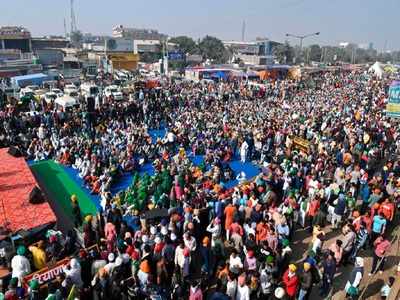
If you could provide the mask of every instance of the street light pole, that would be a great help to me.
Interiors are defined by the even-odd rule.
[[[313,33],[305,35],[296,35],[287,33],[286,35],[287,37],[291,37],[299,39],[300,55],[302,52],[303,40],[308,37],[315,36],[321,35],[320,34],[320,32],[316,32],[314,33]]]

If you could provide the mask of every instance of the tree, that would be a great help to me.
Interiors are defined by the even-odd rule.
[[[202,39],[199,43],[199,48],[203,58],[212,60],[216,63],[226,63],[229,58],[229,54],[227,50],[226,50],[222,41],[215,37],[209,36],[208,35]]]
[[[186,53],[193,54],[197,54],[199,53],[199,49],[197,44],[196,43],[192,38],[185,36],[180,36],[172,38],[168,41],[170,42],[178,45],[179,50],[186,54]]]
[[[70,37],[71,43],[75,46],[79,46],[81,43],[83,39],[83,35],[81,31],[73,31],[72,33],[71,31]]]
[[[280,63],[292,63],[295,55],[295,52],[293,46],[292,48],[288,42],[286,40],[284,44],[280,44],[274,47],[273,49],[273,53]]]
[[[115,40],[116,39],[108,39],[106,43],[107,43],[107,50],[115,50],[117,46],[117,44]]]
[[[316,44],[309,46],[309,60],[312,61],[317,61],[319,62],[321,58],[322,51],[320,46]]]

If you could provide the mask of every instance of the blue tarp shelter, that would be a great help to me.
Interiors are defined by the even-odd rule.
[[[13,86],[24,87],[30,85],[40,85],[45,81],[48,79],[48,75],[42,73],[38,73],[36,74],[32,74],[20,76],[16,76],[11,78],[11,81]]]

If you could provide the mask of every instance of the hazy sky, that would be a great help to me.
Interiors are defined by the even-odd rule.
[[[170,35],[187,35],[198,38],[207,34],[216,36],[222,39],[240,39],[243,19],[246,23],[246,41],[261,36],[284,42],[286,33],[303,34],[320,31],[321,36],[309,39],[305,44],[315,43],[335,45],[343,41],[367,44],[372,41],[376,49],[383,50],[386,43],[386,49],[400,49],[399,18],[400,0],[233,0],[149,0],[145,1],[131,0],[75,0],[75,10],[78,28],[82,31],[98,34],[111,34],[113,26],[120,24],[128,27],[153,28]],[[64,34],[64,17],[69,29],[70,17],[69,0],[1,0],[0,25],[22,25],[27,27],[33,35]],[[290,43],[297,43],[297,40],[289,39]]]

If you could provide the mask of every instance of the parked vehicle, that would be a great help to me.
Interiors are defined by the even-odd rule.
[[[58,97],[62,97],[64,94],[62,90],[57,88],[53,88],[52,90],[51,88],[51,92],[55,93],[57,96]]]
[[[105,88],[104,93],[106,97],[111,97],[111,96],[116,100],[118,101],[123,100],[123,94],[117,86],[113,85],[112,85]]]
[[[68,95],[64,95],[64,96],[56,98],[55,100],[56,108],[58,109],[62,108],[64,110],[73,108],[74,106],[78,106],[79,104],[78,100],[75,98]]]
[[[44,100],[48,103],[52,103],[53,102],[57,99],[58,95],[54,92],[53,91],[51,92],[47,92],[47,93],[43,95]]]
[[[64,88],[64,94],[66,95],[70,95],[72,93],[76,93],[77,95],[78,91],[77,87],[73,84],[67,84]]]
[[[19,96],[20,98],[24,97],[26,93],[31,93],[35,94],[36,91],[40,89],[39,86],[35,85],[30,85],[20,90]]]
[[[88,83],[83,83],[80,88],[81,94],[83,96],[87,98],[87,97],[91,97],[95,98],[99,93],[99,89],[96,85]]]

